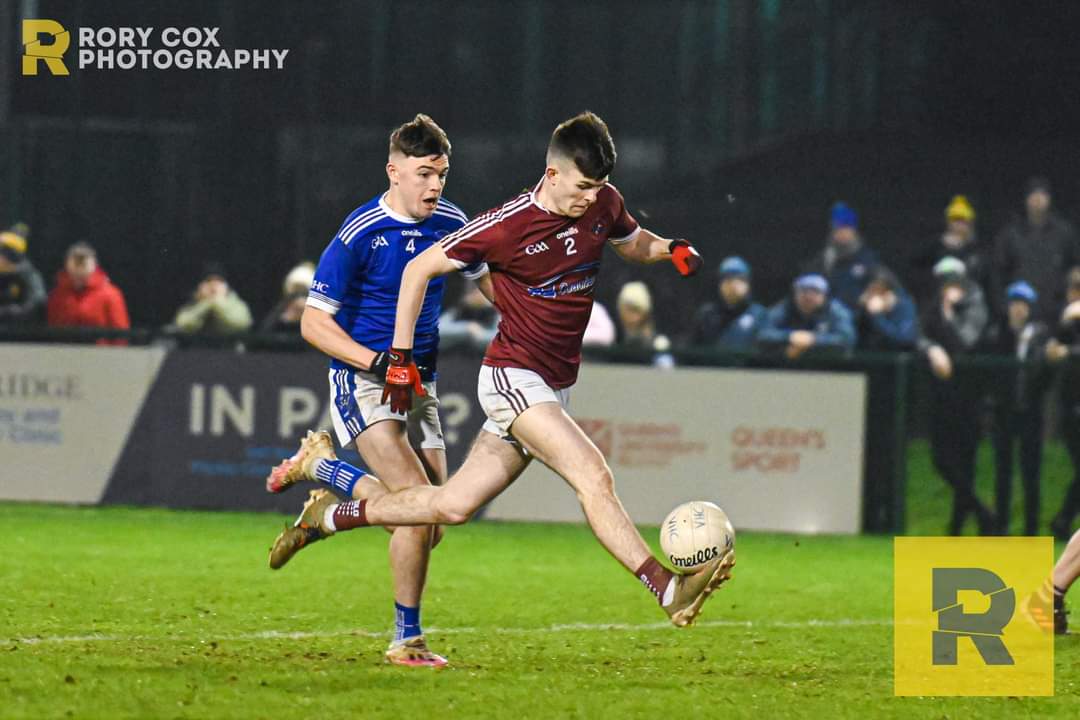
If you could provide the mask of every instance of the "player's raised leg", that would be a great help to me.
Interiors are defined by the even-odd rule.
[[[429,525],[453,525],[466,523],[476,511],[508,487],[520,474],[529,463],[529,458],[513,445],[486,431],[481,430],[461,468],[441,487],[426,486],[412,487],[373,498],[327,505],[319,528],[326,534],[368,526]]]
[[[732,551],[715,559],[699,572],[691,575],[676,575],[662,566],[655,558],[626,512],[615,492],[612,472],[598,449],[558,403],[544,402],[525,409],[511,426],[512,433],[533,455],[563,477],[576,493],[592,530],[604,547],[652,592],[676,625],[685,626],[693,622],[706,598],[728,578],[735,559]]]

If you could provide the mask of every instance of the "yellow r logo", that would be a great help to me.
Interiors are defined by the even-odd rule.
[[[52,75],[70,75],[62,59],[70,44],[70,35],[61,24],[53,20],[36,19],[34,20],[24,20],[22,26],[22,38],[24,49],[22,69],[22,75],[37,75],[38,63],[43,61]],[[51,36],[51,43],[43,45],[40,38],[41,33]]]

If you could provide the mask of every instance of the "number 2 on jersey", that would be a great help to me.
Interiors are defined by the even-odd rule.
[[[566,246],[566,256],[572,255],[577,253],[577,250],[575,248],[575,239],[571,237],[563,239]]]

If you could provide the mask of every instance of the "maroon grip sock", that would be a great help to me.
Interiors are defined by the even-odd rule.
[[[666,568],[655,558],[651,556],[635,571],[635,575],[643,584],[657,599],[658,603],[662,601],[662,597],[674,575],[671,571]]]
[[[360,527],[365,527],[369,525],[366,516],[366,500],[340,502],[332,513],[334,525],[337,531],[349,530]]]

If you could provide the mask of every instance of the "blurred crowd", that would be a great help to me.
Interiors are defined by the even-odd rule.
[[[1072,224],[1054,210],[1051,183],[1035,176],[1024,187],[1023,210],[987,243],[976,234],[976,210],[964,195],[955,196],[944,206],[941,233],[914,247],[904,266],[885,267],[869,238],[862,236],[857,209],[837,201],[823,220],[828,230],[820,252],[793,265],[789,293],[773,304],[762,304],[754,295],[753,268],[743,257],[725,257],[715,268],[716,298],[696,309],[691,325],[666,334],[655,324],[652,293],[644,282],[630,281],[619,289],[613,314],[597,300],[585,336],[585,348],[616,346],[662,369],[674,366],[673,341],[680,347],[788,360],[863,352],[911,352],[927,363],[933,381],[929,427],[934,466],[955,493],[950,532],[959,533],[970,516],[985,534],[1007,533],[1014,457],[1018,456],[1025,503],[1025,534],[1038,532],[1040,478],[1047,399],[1052,387],[1058,388],[1061,433],[1077,472],[1063,506],[1050,524],[1055,534],[1065,537],[1080,509],[1080,241]],[[29,227],[18,223],[0,234],[0,326],[86,327],[125,330],[131,326],[124,295],[103,270],[94,247],[83,241],[70,246],[49,290],[29,258]],[[256,324],[248,305],[231,286],[225,265],[208,261],[165,334],[225,340],[253,332],[297,335],[315,265],[309,261],[298,264],[284,278],[279,302]],[[443,347],[484,348],[497,333],[498,313],[468,280],[458,302],[447,305],[439,323]],[[975,496],[975,456],[981,433],[978,417],[989,406],[998,480],[993,510]],[[1009,358],[1006,381],[971,370],[964,359],[976,355]],[[122,336],[97,342],[124,344]]]

